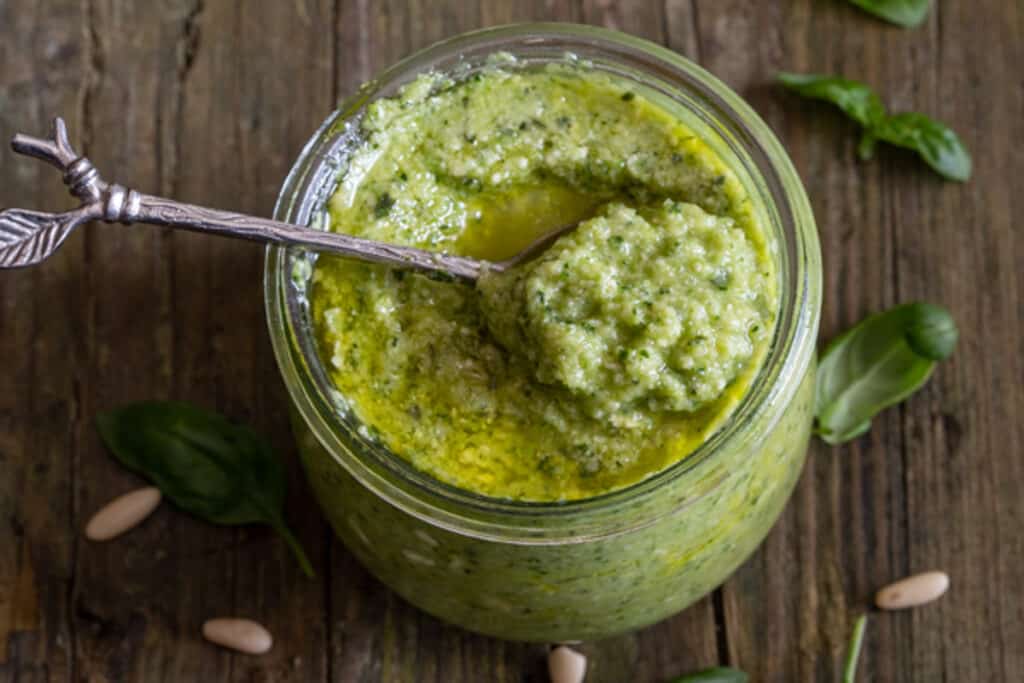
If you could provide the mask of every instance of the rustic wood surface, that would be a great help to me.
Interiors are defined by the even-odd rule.
[[[106,174],[148,192],[266,215],[297,151],[338,98],[383,67],[433,41],[481,26],[540,19],[596,23],[650,38],[698,61],[748,98],[783,140],[807,185],[821,232],[826,278],[823,337],[874,310],[914,298],[946,304],[964,333],[957,353],[913,401],[878,418],[870,435],[839,449],[816,444],[793,501],[760,551],[723,587],[681,615],[641,632],[581,647],[591,656],[590,682],[662,682],[679,673],[721,662],[744,668],[754,681],[838,681],[850,627],[878,585],[920,569],[943,568],[953,577],[951,594],[926,609],[871,618],[860,681],[1024,681],[1024,314],[1024,247],[1013,221],[1024,214],[1024,5],[1018,0],[940,0],[923,27],[907,31],[878,22],[839,0],[671,0],[629,3],[610,0],[156,0],[0,0],[0,140],[18,131],[42,133],[53,114],[66,116],[74,138]],[[328,531],[299,475],[287,425],[285,395],[264,329],[260,283],[262,251],[256,246],[148,228],[99,225],[82,229],[44,266],[0,276],[0,681],[544,681],[544,646],[507,643],[469,634],[417,612],[368,576]],[[80,532],[89,515],[111,497],[140,484],[105,453],[92,424],[95,412],[145,397],[189,399],[255,423],[290,460],[293,479],[288,513],[319,572],[317,581],[304,578],[280,541],[263,528],[223,529],[200,523],[165,506],[140,528],[112,544],[88,544]],[[855,128],[826,106],[797,100],[770,85],[779,69],[841,73],[876,85],[892,108],[927,111],[958,130],[974,154],[975,176],[967,185],[942,182],[908,154],[884,148],[870,164],[855,160]],[[0,206],[53,209],[69,204],[54,170],[0,150]],[[201,641],[198,628],[205,618],[228,613],[256,617],[275,633],[276,647],[264,657],[235,656]]]

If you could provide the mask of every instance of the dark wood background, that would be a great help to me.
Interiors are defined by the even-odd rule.
[[[916,298],[942,303],[953,311],[963,333],[958,350],[918,397],[878,418],[870,434],[840,449],[817,444],[789,508],[760,551],[722,588],[681,615],[641,632],[582,647],[591,657],[591,682],[657,682],[719,661],[746,669],[755,681],[838,681],[850,627],[879,585],[920,569],[945,568],[954,586],[939,603],[911,612],[872,616],[860,681],[1024,681],[1024,323],[1024,246],[1013,219],[1024,214],[1024,5],[1018,0],[940,0],[923,27],[907,31],[881,23],[838,0],[672,0],[630,3],[607,0],[249,0],[0,0],[0,140],[18,131],[42,133],[55,113],[67,117],[73,137],[108,176],[146,191],[235,210],[267,215],[297,151],[336,101],[378,70],[430,42],[481,26],[541,19],[601,24],[650,38],[702,63],[748,99],[784,141],[807,185],[821,232],[826,278],[823,336],[829,336],[874,310]],[[544,681],[544,646],[499,642],[451,628],[413,609],[368,576],[328,531],[298,473],[286,418],[285,399],[263,323],[260,247],[149,228],[99,225],[83,229],[43,266],[0,277],[0,681]],[[293,479],[288,513],[318,569],[318,580],[305,579],[280,541],[262,528],[224,529],[200,523],[165,506],[135,532],[107,545],[83,541],[82,524],[106,500],[140,484],[105,453],[92,424],[96,411],[147,397],[190,399],[256,424],[290,460]],[[770,85],[779,69],[841,73],[876,85],[892,109],[926,111],[955,127],[974,154],[975,176],[967,185],[942,182],[907,153],[882,148],[874,163],[855,160],[856,129],[825,105],[800,101]],[[57,209],[69,204],[53,169],[0,150],[0,206]],[[203,619],[240,614],[265,622],[277,639],[271,654],[257,658],[228,654],[198,637]]]

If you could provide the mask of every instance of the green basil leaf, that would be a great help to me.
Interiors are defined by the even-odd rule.
[[[848,0],[853,4],[870,13],[889,22],[908,28],[920,25],[926,17],[930,9],[931,0]]]
[[[923,114],[909,112],[889,116],[873,128],[872,133],[879,139],[891,144],[916,151],[934,170],[947,178],[963,182],[970,178],[972,167],[972,160],[966,148],[953,130]]]
[[[878,96],[864,83],[840,77],[811,74],[800,74],[781,72],[777,77],[780,83],[789,89],[805,97],[827,101],[838,107],[845,113],[864,127],[868,128],[886,117],[885,107]]]
[[[817,432],[827,443],[836,444],[858,437],[870,428],[870,421],[879,411],[903,400],[920,388],[930,376],[937,361],[951,354],[956,343],[958,333],[952,318],[944,308],[930,304],[912,303],[898,306],[884,312],[870,316],[829,344],[821,356],[816,382],[815,413],[817,420]]]
[[[746,673],[736,669],[725,667],[714,667],[692,674],[673,679],[667,683],[747,683],[748,677]]]
[[[954,131],[925,115],[912,112],[888,115],[880,99],[868,86],[860,82],[834,76],[807,74],[779,73],[778,80],[787,88],[805,97],[831,102],[863,127],[863,132],[856,151],[862,160],[870,159],[879,140],[917,152],[930,167],[948,179],[966,181],[971,175],[972,162],[969,153]]]
[[[96,416],[97,427],[106,445],[123,465],[152,481],[170,501],[180,508],[212,523],[224,525],[266,523],[284,538],[306,574],[312,576],[313,570],[298,541],[285,523],[283,512],[286,490],[286,474],[282,463],[265,440],[247,427],[233,423],[221,416],[187,403],[150,401],[133,404]]]
[[[860,616],[855,623],[850,644],[848,648],[844,670],[843,683],[855,683],[857,665],[863,642],[867,621],[867,614]]]

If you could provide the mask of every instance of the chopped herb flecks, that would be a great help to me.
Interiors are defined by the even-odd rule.
[[[390,213],[391,209],[395,205],[395,201],[389,193],[385,192],[379,196],[374,207],[374,216],[379,219],[387,217]]]

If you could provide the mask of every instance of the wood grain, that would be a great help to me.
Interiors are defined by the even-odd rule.
[[[81,437],[76,425],[82,413],[82,385],[77,369],[89,361],[78,341],[84,333],[81,316],[70,312],[83,308],[84,244],[74,236],[46,267],[16,273],[2,279],[0,304],[0,352],[6,363],[0,379],[0,663],[0,678],[33,681],[68,679],[74,674],[73,625],[68,596],[73,575],[78,534],[73,497],[77,455]],[[48,6],[0,4],[0,22],[4,35],[0,43],[0,137],[7,139],[21,125],[41,133],[47,129],[50,112],[64,111],[72,126],[81,120],[78,83],[83,66],[81,19],[77,2],[59,2]],[[63,195],[59,175],[37,162],[13,166],[5,156],[0,187],[0,204],[44,205]]]
[[[837,681],[850,628],[878,586],[913,571],[943,567],[953,578],[951,593],[933,606],[905,613],[872,615],[862,665],[863,681],[1024,681],[1024,533],[1024,420],[1024,288],[1015,216],[1024,215],[1018,142],[1024,139],[1024,5],[997,0],[939,1],[922,28],[904,31],[877,21],[839,0],[665,0],[657,2],[505,0],[158,0],[0,0],[0,137],[45,131],[50,116],[60,113],[101,171],[141,190],[233,210],[269,215],[282,179],[304,142],[336,101],[378,70],[433,41],[481,26],[532,20],[578,21],[609,26],[657,41],[703,64],[748,99],[783,140],[807,186],[820,227],[826,274],[823,338],[874,310],[915,298],[943,303],[953,311],[963,334],[957,353],[914,400],[877,418],[869,435],[838,449],[816,444],[792,502],[761,550],[720,589],[687,611],[642,632],[580,646],[592,658],[588,683],[655,682],[719,661],[744,668],[754,681]],[[371,578],[333,538],[318,514],[294,463],[283,392],[265,334],[259,288],[262,251],[250,245],[132,225],[85,227],[42,267],[0,275],[0,528],[0,681],[228,681],[436,682],[544,681],[544,647],[502,642],[465,633],[416,611]],[[315,581],[303,578],[281,542],[264,528],[223,529],[202,524],[166,506],[134,532],[111,544],[89,544],[79,532],[92,510],[139,482],[116,466],[97,440],[91,419],[99,411],[139,398],[186,398],[256,424],[291,461],[290,517],[319,571]],[[958,130],[974,154],[976,176],[965,186],[940,181],[908,153],[882,148],[873,163],[855,160],[855,128],[827,106],[794,98],[771,86],[772,74],[781,69],[840,73],[874,84],[892,109],[931,113]],[[0,205],[56,210],[69,204],[52,169],[2,153]],[[199,639],[202,620],[226,614],[256,618],[274,632],[275,648],[260,659],[230,654]]]

